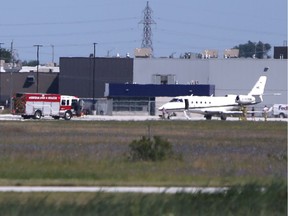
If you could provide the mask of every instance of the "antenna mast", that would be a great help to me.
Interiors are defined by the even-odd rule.
[[[144,18],[138,23],[143,24],[143,36],[142,43],[141,47],[144,48],[150,48],[152,53],[153,53],[152,36],[152,31],[151,26],[152,24],[156,24],[156,22],[152,19],[152,15],[153,11],[152,10],[149,6],[149,2],[148,0],[145,8],[143,12],[144,14]]]

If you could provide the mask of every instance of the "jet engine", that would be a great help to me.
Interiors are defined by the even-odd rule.
[[[241,105],[247,105],[256,103],[256,101],[255,97],[247,95],[237,95],[235,101],[237,103]]]

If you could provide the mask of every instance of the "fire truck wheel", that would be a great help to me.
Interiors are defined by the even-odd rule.
[[[72,113],[70,111],[66,111],[64,117],[65,120],[70,120],[72,116]]]
[[[41,119],[42,114],[41,111],[37,110],[34,114],[34,119]]]

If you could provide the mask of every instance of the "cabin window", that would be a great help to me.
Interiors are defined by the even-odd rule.
[[[170,102],[177,102],[179,100],[176,98],[172,98],[174,99],[170,100]]]
[[[183,102],[183,100],[178,98],[174,98],[169,102]]]

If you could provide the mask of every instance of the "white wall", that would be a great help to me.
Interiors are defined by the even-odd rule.
[[[164,74],[162,75],[170,74],[176,74],[176,81],[178,81],[178,84],[187,84],[193,80],[197,80],[203,84],[207,83],[208,77],[208,60],[198,60],[176,59],[160,59],[162,58],[154,59],[134,59],[134,64],[133,69],[134,67],[133,81],[139,84],[152,84],[152,74]]]
[[[192,80],[198,80],[200,84],[215,84],[215,95],[220,96],[227,94],[247,94],[252,88],[260,76],[264,74],[268,77],[265,90],[264,101],[259,107],[266,105],[270,106],[277,103],[287,103],[287,60],[275,59],[192,59],[155,59],[134,59],[134,66],[133,81],[139,84],[152,84],[152,74],[175,74],[179,84],[186,84]],[[266,67],[270,67],[269,71],[265,73],[262,70]],[[272,95],[275,93],[280,93],[280,96]]]

